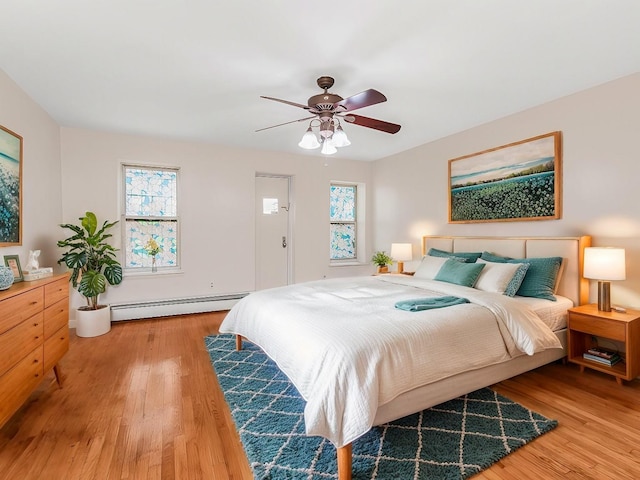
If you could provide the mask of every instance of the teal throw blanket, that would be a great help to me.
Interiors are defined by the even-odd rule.
[[[399,301],[395,305],[396,308],[412,312],[445,307],[466,303],[470,303],[468,299],[454,296],[444,296],[442,297],[432,297]]]

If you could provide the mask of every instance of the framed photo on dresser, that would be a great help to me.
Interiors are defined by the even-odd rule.
[[[19,282],[24,280],[24,278],[20,263],[19,256],[17,255],[5,255],[4,260],[5,266],[9,267],[12,271],[14,276],[14,283]]]

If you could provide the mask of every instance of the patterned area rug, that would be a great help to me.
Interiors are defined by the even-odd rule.
[[[353,480],[442,479],[464,479],[477,473],[543,433],[554,428],[558,423],[529,410],[489,389],[485,388],[391,423],[376,427],[353,443]],[[235,338],[232,334],[205,337],[206,346],[256,479],[289,479],[320,480],[337,478],[336,451],[332,444],[323,438],[306,436],[303,415],[305,402],[287,378],[257,346],[245,341],[242,352],[235,351]]]

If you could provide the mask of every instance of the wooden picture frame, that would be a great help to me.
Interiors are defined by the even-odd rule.
[[[22,245],[22,174],[23,152],[23,140],[21,136],[0,125],[0,247]]]
[[[561,131],[556,131],[491,149],[449,160],[449,223],[466,223],[514,221],[549,220],[561,218],[562,185],[561,168]]]
[[[24,280],[24,278],[20,263],[19,256],[17,255],[5,255],[4,260],[5,266],[9,267],[12,271],[14,276],[14,283],[19,282]]]

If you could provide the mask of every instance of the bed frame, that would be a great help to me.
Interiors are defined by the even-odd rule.
[[[591,236],[571,237],[482,237],[460,236],[424,236],[422,240],[422,252],[424,256],[430,247],[452,252],[469,252],[488,251],[495,254],[517,258],[559,256],[563,258],[562,272],[556,294],[569,298],[577,305],[588,303],[589,295],[589,281],[583,278],[583,268],[584,248],[591,246]],[[391,402],[380,406],[376,414],[374,425],[379,425],[415,413],[476,390],[499,382],[560,359],[566,355],[566,329],[555,332],[563,345],[563,349],[546,350],[531,356],[521,355],[503,363],[460,374],[414,389],[399,396]],[[337,448],[338,480],[352,480],[352,444]],[[236,345],[237,349],[242,349],[242,337],[236,336]]]

